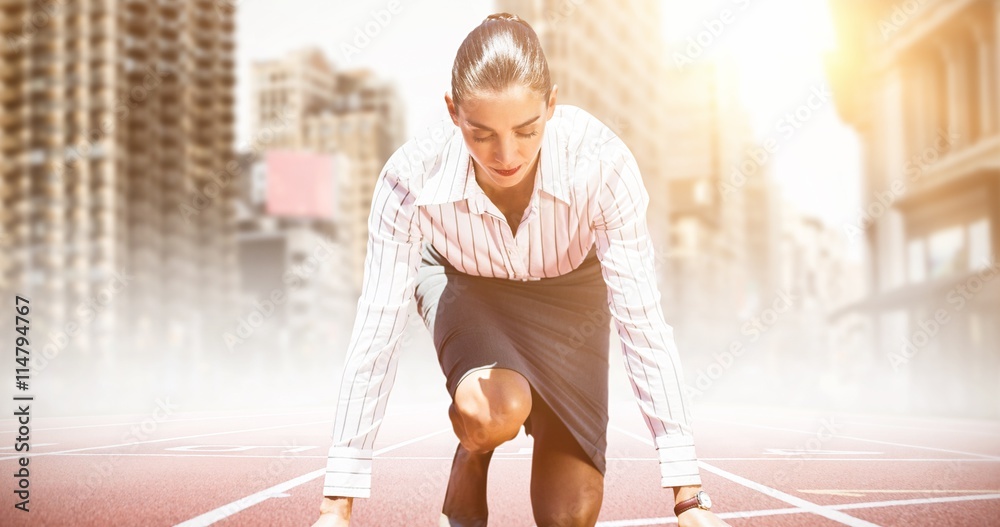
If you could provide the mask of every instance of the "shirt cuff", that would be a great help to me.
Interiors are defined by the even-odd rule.
[[[373,449],[332,446],[329,450],[324,481],[323,496],[335,496],[361,498],[370,498]]]
[[[694,485],[701,485],[701,481],[693,439],[690,435],[679,435],[675,434],[656,438],[655,442],[660,465],[661,479],[661,487],[674,487]]]

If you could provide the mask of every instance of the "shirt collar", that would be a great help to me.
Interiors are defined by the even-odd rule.
[[[441,204],[468,199],[484,193],[476,180],[470,153],[460,132],[456,127],[453,135],[445,147],[445,161],[436,172],[429,177],[415,202],[415,206]],[[555,118],[546,123],[538,168],[536,187],[559,200],[569,204],[568,194],[567,153],[561,145],[559,139],[562,132]]]

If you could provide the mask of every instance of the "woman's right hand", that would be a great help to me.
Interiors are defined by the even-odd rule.
[[[321,515],[311,527],[349,527],[353,498],[349,497],[338,497],[324,496],[320,508]]]

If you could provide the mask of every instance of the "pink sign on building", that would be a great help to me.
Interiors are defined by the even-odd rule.
[[[306,152],[277,150],[267,152],[265,160],[266,174],[266,198],[265,209],[267,214],[277,216],[300,217],[330,219],[334,218],[334,158],[330,155]]]

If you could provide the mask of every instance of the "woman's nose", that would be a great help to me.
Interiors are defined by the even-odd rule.
[[[513,168],[511,165],[516,158],[516,147],[512,139],[504,139],[506,140],[501,140],[496,151],[495,156],[497,163],[501,165],[504,168]]]

